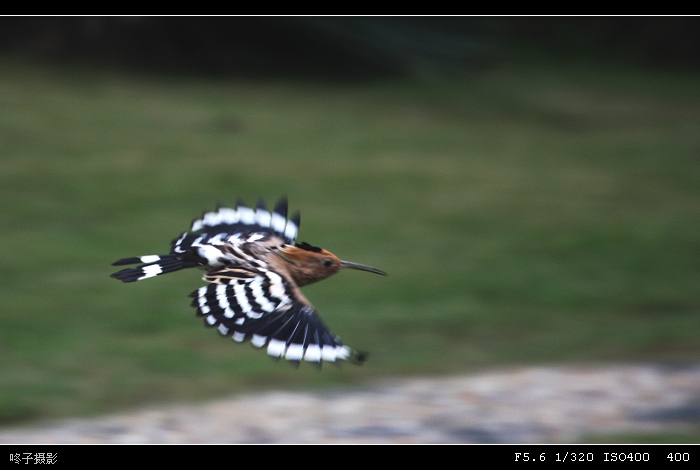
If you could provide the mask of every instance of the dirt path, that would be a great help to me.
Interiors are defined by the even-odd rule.
[[[39,427],[0,429],[0,443],[473,443],[542,443],[575,442],[584,436],[597,433],[682,431],[700,425],[700,364],[670,365],[648,364],[644,365],[549,367],[504,370],[452,378],[396,380],[370,385],[360,390],[327,392],[271,392],[241,395],[208,404],[162,407],[94,419],[72,420]]]

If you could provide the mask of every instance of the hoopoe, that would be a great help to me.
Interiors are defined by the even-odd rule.
[[[250,341],[253,346],[267,349],[267,354],[277,359],[283,357],[297,365],[303,360],[319,365],[324,361],[333,362],[345,360],[358,364],[365,361],[366,355],[344,345],[339,338],[326,327],[313,306],[301,292],[300,287],[325,279],[343,269],[353,269],[386,275],[384,271],[365,265],[342,260],[324,249],[305,243],[295,243],[301,221],[299,211],[287,219],[287,199],[282,197],[271,214],[261,198],[254,210],[239,200],[236,208],[218,207],[216,211],[203,213],[202,217],[193,221],[190,230],[172,241],[170,253],[127,258],[114,262],[114,266],[143,263],[139,266],[117,271],[110,276],[125,282],[133,282],[186,268],[201,267],[206,270],[203,280],[210,283],[190,293],[197,316],[203,317],[206,326],[216,327],[221,334],[229,336],[236,342]]]

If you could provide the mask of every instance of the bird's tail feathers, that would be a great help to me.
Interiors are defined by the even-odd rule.
[[[182,259],[176,255],[169,254],[167,255],[149,255],[137,257],[125,258],[114,262],[112,266],[118,266],[143,263],[141,266],[123,269],[112,274],[111,277],[118,279],[124,282],[133,282],[186,268],[196,266],[197,262],[187,261]]]

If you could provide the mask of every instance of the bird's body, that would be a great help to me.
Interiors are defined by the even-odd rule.
[[[237,342],[249,340],[256,347],[266,347],[269,355],[276,358],[284,357],[295,363],[304,360],[320,365],[322,361],[348,360],[358,363],[364,361],[366,356],[344,345],[323,323],[312,305],[301,292],[300,287],[322,280],[345,268],[357,269],[382,274],[386,273],[375,268],[341,260],[326,250],[304,243],[296,244],[300,221],[299,213],[287,220],[287,200],[281,199],[271,214],[262,200],[252,209],[239,202],[236,209],[221,207],[216,211],[207,213],[193,222],[190,229],[172,242],[170,253],[166,255],[150,255],[119,260],[113,265],[142,264],[111,274],[115,278],[128,283],[191,267],[202,267],[207,271],[203,278],[210,283],[189,294],[194,298],[192,305],[208,326],[216,327],[221,334],[230,336]]]

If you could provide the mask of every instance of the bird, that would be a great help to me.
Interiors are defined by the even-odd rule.
[[[367,265],[342,260],[327,250],[307,243],[296,241],[300,225],[300,214],[297,210],[289,219],[287,197],[281,197],[271,213],[262,197],[253,209],[238,198],[235,208],[218,205],[215,211],[205,212],[191,223],[190,229],[173,240],[168,254],[150,255],[124,258],[114,262],[113,266],[141,264],[112,273],[112,278],[128,283],[147,279],[183,269],[197,267],[206,270],[202,279],[208,283],[190,294],[197,316],[203,318],[205,326],[217,329],[221,335],[229,336],[236,342],[249,342],[257,348],[266,348],[267,354],[277,360],[283,358],[297,367],[304,361],[320,367],[323,362],[339,365],[342,360],[359,365],[366,361],[368,354],[346,346],[323,322],[316,309],[299,288],[323,280],[344,269],[359,270],[386,276],[386,272]]]

